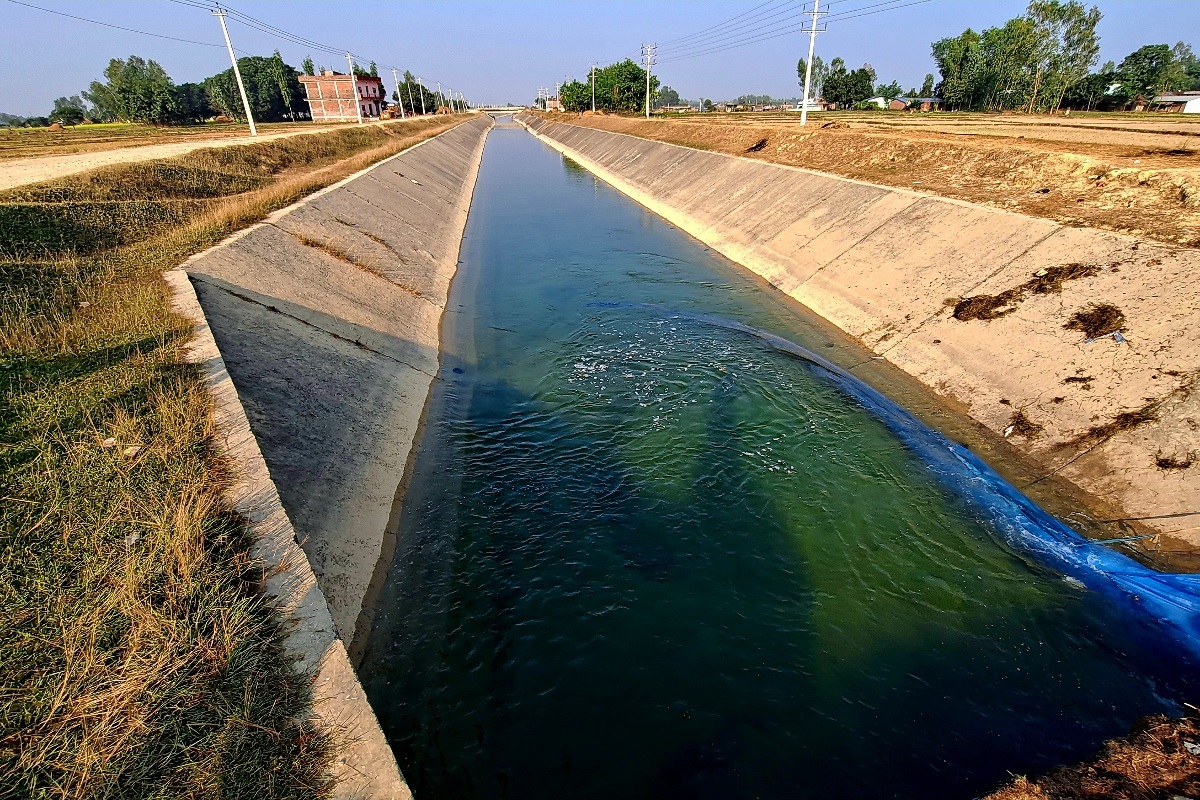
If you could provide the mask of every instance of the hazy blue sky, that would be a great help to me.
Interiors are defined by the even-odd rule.
[[[605,62],[636,54],[642,41],[665,42],[700,31],[758,6],[762,0],[638,0],[534,2],[414,2],[354,0],[233,0],[234,8],[268,23],[338,49],[346,48],[382,64],[395,64],[484,102],[531,102],[539,85],[550,85],[569,75],[583,78],[591,61]],[[230,66],[224,49],[158,39],[76,21],[0,0],[4,23],[0,24],[0,111],[25,115],[48,113],[55,97],[77,93],[100,74],[110,58],[136,54],[159,61],[176,82],[199,80]],[[925,73],[933,71],[929,42],[964,30],[999,24],[1024,10],[1024,0],[931,0],[922,4],[828,24],[830,31],[818,37],[818,52],[826,61],[840,54],[852,67],[870,61],[881,80],[919,86]],[[795,63],[807,49],[807,37],[793,33],[745,47],[668,64],[665,48],[656,74],[686,97],[730,98],[744,93],[797,94]],[[1144,43],[1170,43],[1193,36],[1200,48],[1200,0],[1097,0],[1103,14],[1101,60],[1118,60]],[[220,45],[219,24],[207,11],[167,0],[28,0],[31,4],[110,23]],[[266,55],[278,46],[288,62],[296,66],[310,53],[318,63],[345,67],[344,59],[274,38],[231,20],[231,34],[238,50]],[[833,5],[834,14],[873,5],[881,0],[842,0]],[[787,19],[786,9],[777,20],[761,20],[767,27]],[[756,22],[731,38],[751,33],[760,25]]]

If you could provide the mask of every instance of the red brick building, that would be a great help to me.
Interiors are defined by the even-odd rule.
[[[382,79],[378,77],[360,75],[352,76],[327,70],[316,76],[300,75],[299,80],[306,90],[306,97],[313,121],[357,120],[358,116],[355,107],[356,101],[364,119],[380,117],[385,95]]]

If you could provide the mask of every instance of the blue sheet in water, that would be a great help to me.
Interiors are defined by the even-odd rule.
[[[1102,544],[1092,542],[1037,506],[972,452],[918,421],[914,416],[845,370],[803,347],[774,334],[721,317],[675,311],[644,303],[589,303],[590,306],[648,310],[748,334],[813,365],[893,431],[936,475],[941,483],[987,516],[998,534],[1013,548],[1031,553],[1038,560],[1128,608],[1156,620],[1193,655],[1200,657],[1200,575],[1160,573]]]

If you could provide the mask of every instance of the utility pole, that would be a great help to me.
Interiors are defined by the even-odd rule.
[[[357,81],[357,77],[354,70],[354,64],[352,55],[348,52],[347,57],[350,68],[351,88],[353,100],[355,107],[358,124],[362,125],[363,121],[361,105],[358,94]]]
[[[232,64],[233,71],[247,118],[252,136],[257,136],[257,130],[238,65],[228,32],[225,18],[227,14],[218,4],[213,13],[219,20]]]
[[[394,81],[396,85],[396,99],[401,111],[401,116],[403,120],[405,117],[405,113],[400,92],[400,86],[397,74],[397,69],[393,67],[392,70]]]
[[[591,110],[594,115],[596,111],[595,88],[595,62],[591,66],[591,72],[592,106]]]
[[[437,89],[438,107],[438,111],[440,111],[441,107],[445,105],[445,101],[444,96],[442,93],[441,85],[440,81],[437,81]]]
[[[421,76],[417,76],[418,84],[419,84],[421,100],[422,116],[426,115],[426,110],[424,94],[425,92]]]
[[[801,118],[801,126],[806,125],[810,92],[811,77],[815,50],[815,37],[818,32],[818,21],[820,13],[826,13],[819,11],[819,0],[813,0],[812,21],[807,31],[801,31],[809,33],[810,39],[805,79]]]
[[[647,45],[642,45],[642,52],[643,58],[646,68],[646,98],[645,115],[648,120],[650,117],[650,91],[651,71],[654,61],[655,53],[657,45],[652,43]]]

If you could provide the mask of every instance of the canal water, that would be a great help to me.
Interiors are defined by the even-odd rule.
[[[608,187],[519,128],[496,128],[488,138],[446,322],[443,362],[360,674],[417,798],[970,798],[1017,773],[1087,756],[1106,738],[1123,733],[1142,714],[1175,709],[1193,686],[1180,656],[1151,644],[1156,634],[1093,593],[1005,545],[971,506],[947,491],[888,429],[809,364],[739,330],[710,323],[714,316],[772,332],[820,353],[847,357],[830,335],[753,277]]]

